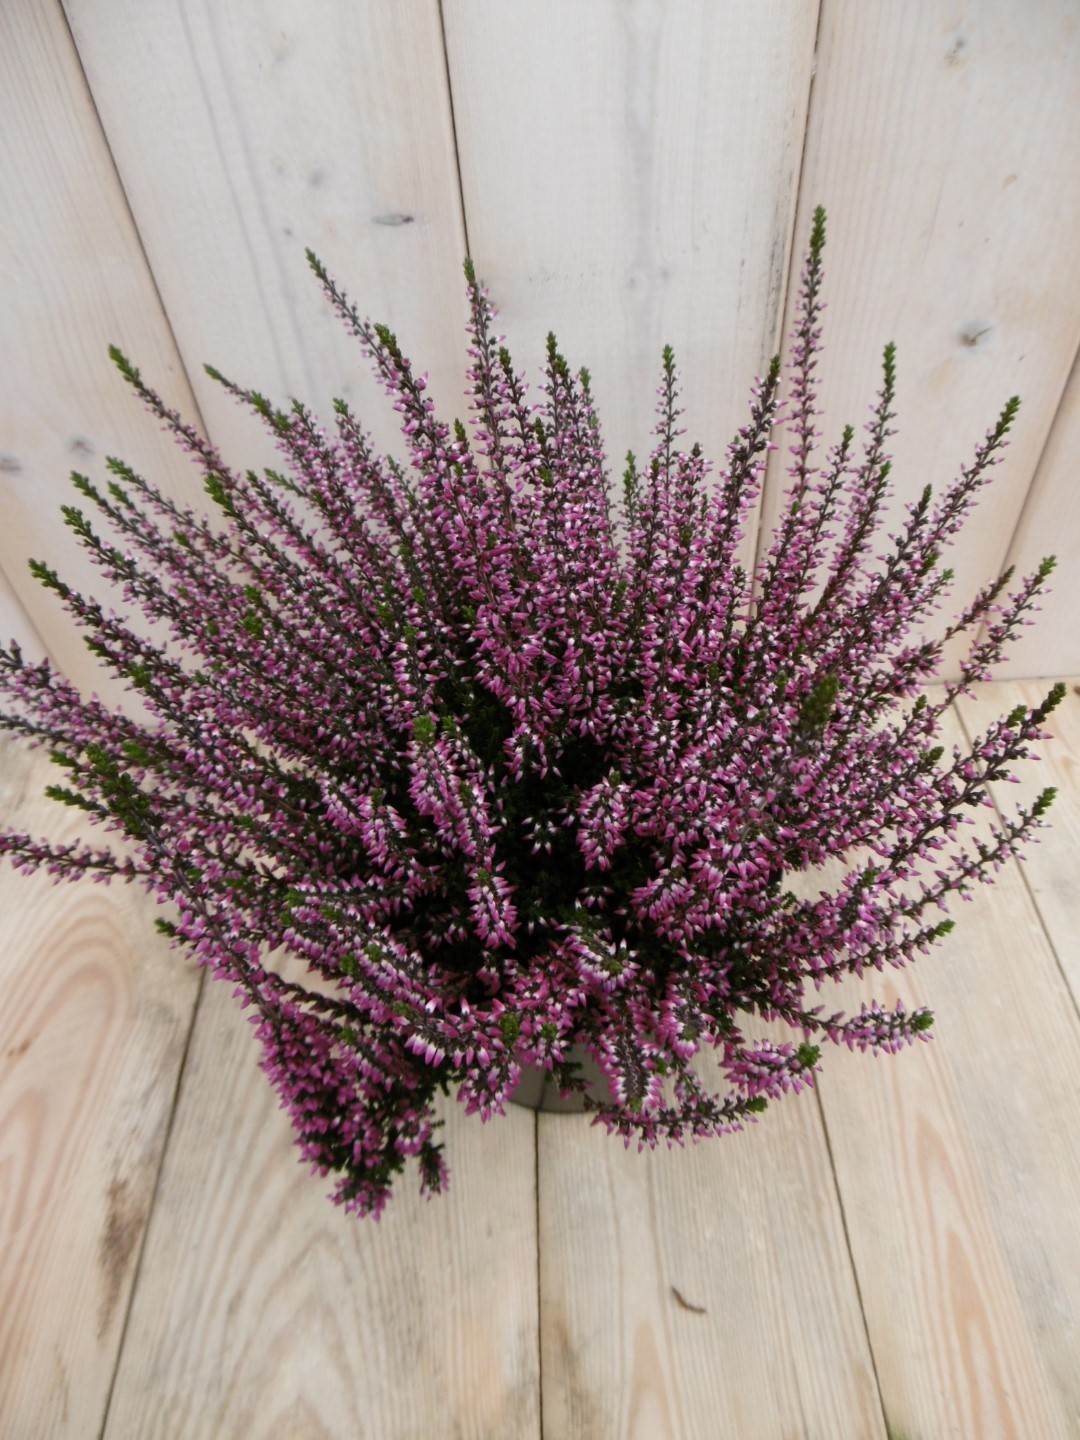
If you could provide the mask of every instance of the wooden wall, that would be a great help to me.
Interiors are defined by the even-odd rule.
[[[364,311],[394,327],[448,418],[463,413],[464,319],[461,261],[468,249],[490,288],[516,361],[537,372],[551,328],[573,364],[590,366],[615,476],[627,449],[647,450],[661,346],[670,341],[684,370],[688,434],[719,460],[750,387],[791,323],[792,284],[817,202],[828,207],[825,438],[865,418],[885,341],[898,342],[900,431],[895,441],[898,508],[927,482],[946,483],[1014,391],[1025,401],[1006,465],[956,551],[957,601],[1008,560],[1028,571],[1049,550],[1061,557],[1055,592],[1001,674],[1054,675],[1080,670],[1077,456],[1080,439],[1080,383],[1073,372],[1080,332],[1080,13],[1073,0],[912,0],[901,6],[851,0],[369,0],[4,0],[0,27],[0,632],[28,637],[89,687],[99,674],[60,610],[26,573],[27,556],[42,556],[92,592],[97,581],[57,517],[73,466],[98,474],[110,452],[151,470],[175,493],[195,493],[191,475],[112,370],[105,349],[117,342],[174,404],[197,419],[239,467],[267,462],[265,438],[201,372],[204,361],[280,400],[296,393],[326,414],[334,394],[349,396],[383,445],[395,444],[394,416],[357,353],[330,317],[302,253],[314,247]],[[765,525],[775,516],[785,477],[774,464],[761,508]]]

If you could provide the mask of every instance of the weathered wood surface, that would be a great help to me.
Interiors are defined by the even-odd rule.
[[[389,325],[419,371],[430,371],[430,393],[448,414],[465,416],[465,245],[438,0],[396,6],[369,0],[313,11],[306,0],[200,0],[145,4],[138,0],[63,0],[133,216],[210,436],[237,468],[281,463],[262,426],[202,372],[204,362],[284,406],[296,395],[329,423],[334,396],[347,398],[381,446],[403,454],[397,418],[360,349],[332,314],[305,259],[305,246],[317,253],[363,314]]]
[[[153,904],[133,888],[83,883],[53,888],[46,876],[20,877],[5,865],[0,873],[0,1435],[9,1440],[98,1436],[111,1385],[131,1290],[155,1187],[197,992],[197,973],[192,963],[172,954],[152,924]],[[40,794],[57,772],[44,756],[25,753],[0,736],[0,813],[3,821],[64,842],[81,833],[74,815]]]
[[[76,498],[67,479],[72,468],[101,475],[105,455],[120,455],[177,498],[198,491],[190,466],[139,405],[108,360],[108,344],[115,343],[136,359],[170,403],[194,415],[194,405],[175,347],[62,12],[55,0],[6,0],[0,7],[0,291],[0,565],[46,650],[74,680],[116,696],[58,601],[27,573],[27,558],[44,559],[84,593],[109,598],[107,585],[60,521],[59,506]]]
[[[835,1435],[884,1440],[886,1434],[819,1111],[813,1094],[803,1092],[740,1134],[680,1149],[638,1152],[596,1128],[561,1117],[539,1116],[540,1275],[544,1428],[546,1435],[576,1440],[606,1435],[624,1440],[700,1440],[720,1435],[756,1440]]]
[[[697,439],[719,467],[735,430],[747,420],[751,380],[764,371],[778,344],[801,159],[818,4],[713,5],[704,0],[684,4],[556,1],[542,6],[493,0],[444,7],[462,187],[471,249],[479,273],[487,280],[518,369],[526,368],[539,397],[546,333],[553,329],[572,369],[589,368],[617,494],[628,449],[644,469],[651,448],[663,346],[672,344],[680,374],[686,449]]]
[[[1013,537],[1007,559],[1019,578],[1032,573],[1046,556],[1055,555],[1057,563],[1035,624],[1022,632],[994,676],[999,679],[1080,673],[1080,627],[1077,623],[1077,603],[1080,596],[1080,354],[1079,350]]]
[[[1040,746],[1040,760],[1016,768],[1016,783],[998,783],[994,788],[995,802],[1008,810],[1021,803],[1030,805],[1041,790],[1051,785],[1058,791],[1049,816],[1051,827],[1029,846],[1019,872],[1028,889],[1076,1005],[1080,1009],[1080,947],[1076,939],[1080,932],[1080,688],[1074,678],[1064,702],[1047,718],[1046,729],[1053,738]],[[966,729],[971,734],[982,732],[1005,711],[1001,699],[1034,707],[1043,701],[1051,685],[1048,681],[1013,682],[1006,688],[994,683],[977,686],[973,697],[960,700],[958,707]]]
[[[27,656],[41,657],[45,653],[43,644],[25,609],[5,574],[0,569],[0,643],[7,644],[13,639]]]
[[[449,1101],[445,1136],[452,1185],[445,1196],[421,1200],[414,1175],[406,1174],[378,1224],[348,1217],[326,1200],[331,1183],[311,1176],[292,1144],[292,1130],[261,1070],[250,1028],[225,984],[208,985],[188,1065],[104,1440],[281,1440],[420,1440],[445,1435],[470,1440],[536,1440],[540,1436],[534,1115],[520,1108],[486,1128]]]

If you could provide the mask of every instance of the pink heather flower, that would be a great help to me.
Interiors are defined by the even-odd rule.
[[[684,450],[675,355],[664,348],[653,450],[642,466],[628,454],[617,515],[588,371],[572,372],[551,335],[537,404],[493,327],[495,312],[468,261],[469,423],[448,426],[390,330],[362,318],[312,255],[309,262],[400,414],[407,464],[380,455],[343,400],[328,432],[298,400],[287,410],[210,372],[270,427],[282,468],[238,473],[113,350],[120,372],[197,466],[219,518],[177,504],[118,459],[104,488],[72,476],[119,542],[103,537],[74,505],[64,518],[129,605],[168,638],[155,642],[35,562],[100,657],[142,700],[141,718],[83,697],[47,663],[0,650],[6,727],[47,748],[62,774],[49,793],[121,838],[117,849],[52,844],[11,829],[0,845],[18,870],[139,882],[171,911],[158,925],[233,988],[256,1028],[266,1070],[295,1126],[302,1154],[350,1210],[378,1218],[397,1172],[414,1159],[427,1194],[448,1183],[432,1106],[442,1090],[485,1119],[502,1112],[526,1064],[542,1065],[571,1091],[586,1086],[570,1055],[582,1044],[611,1083],[611,1100],[585,1099],[599,1123],[640,1147],[736,1131],[774,1100],[814,1082],[824,1041],[881,1054],[929,1037],[930,1013],[868,1004],[852,1018],[808,1003],[827,981],[907,962],[952,928],[933,914],[992,874],[1041,825],[1052,791],[973,841],[962,823],[989,781],[1011,779],[1064,689],[991,725],[966,754],[933,743],[946,706],[992,667],[1035,605],[1052,560],[1009,592],[1010,571],[986,586],[937,638],[923,638],[952,580],[939,563],[999,460],[1019,402],[1010,400],[966,467],[935,496],[928,485],[883,549],[896,355],[890,344],[860,451],[852,426],[822,451],[816,379],[821,339],[824,215],[817,211],[802,277],[784,402],[778,356],[751,387],[750,412],[716,472],[696,445]],[[752,575],[737,563],[784,404],[789,487],[778,527]],[[948,640],[971,637],[961,674],[932,705],[920,696]],[[837,889],[800,901],[788,878],[836,857],[852,865]],[[704,1044],[716,1050],[726,1088],[711,1094],[691,1064]],[[303,959],[317,983],[309,988],[267,968],[279,948]],[[783,1045],[753,1037],[754,1021],[781,1019],[797,1038]]]

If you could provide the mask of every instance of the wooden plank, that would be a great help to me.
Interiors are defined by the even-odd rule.
[[[672,343],[682,377],[686,448],[699,439],[706,455],[722,466],[726,444],[747,418],[750,384],[777,348],[817,18],[817,5],[663,3],[508,3],[504,0],[477,0],[445,8],[447,45],[470,245],[479,274],[487,281],[518,369],[527,369],[538,397],[546,333],[553,329],[572,368],[589,368],[616,490],[620,495],[625,453],[649,455],[663,344]]]
[[[192,414],[193,403],[59,4],[12,0],[0,7],[0,132],[4,137],[4,162],[0,169],[0,373],[5,377],[0,412],[0,563],[37,632],[57,663],[84,686],[117,696],[57,601],[30,577],[25,564],[30,556],[50,561],[75,587],[107,599],[108,588],[60,521],[59,506],[75,498],[67,479],[72,468],[101,473],[103,455],[116,453],[155,478],[174,496],[194,491],[190,465],[141,409],[108,360],[107,347],[114,342],[136,358],[169,401]]]
[[[755,1440],[791,1435],[886,1436],[818,1107],[811,1094],[789,1098],[746,1132],[674,1150],[638,1152],[576,1116],[539,1116],[542,1370],[544,1431],[565,1440],[607,1436],[638,1440],[685,1440],[726,1435]]]
[[[211,437],[239,468],[279,462],[263,428],[202,373],[203,362],[282,403],[295,394],[329,421],[333,396],[348,398],[380,445],[404,453],[396,415],[355,343],[333,317],[304,258],[305,246],[314,249],[362,311],[390,325],[419,371],[430,371],[430,393],[448,417],[465,413],[465,244],[437,0],[390,6],[371,0],[313,11],[303,0],[255,0],[98,4],[93,0],[63,0],[132,211]]]
[[[1060,706],[1049,716],[1045,726],[1054,738],[1039,745],[1040,763],[1018,766],[1016,783],[992,786],[995,803],[1008,809],[1022,803],[1029,805],[1045,786],[1054,786],[1058,792],[1049,815],[1050,829],[1040,833],[1038,843],[1030,844],[1019,870],[1052,945],[1075,1004],[1080,1005],[1080,851],[1080,677],[1068,680],[1068,694]],[[974,696],[956,702],[960,717],[968,733],[979,733],[1004,712],[1001,686],[992,683],[975,687]],[[1012,682],[1006,692],[1013,702],[1035,707],[1042,702],[1050,686],[1047,681]]]
[[[876,1061],[838,1049],[827,1053],[820,1092],[886,1413],[893,1434],[996,1440],[1076,1436],[1080,1422],[1080,1377],[1075,1362],[1080,1331],[1080,1239],[1073,1225],[1061,1222],[1080,1208],[1080,1022],[1021,878],[1011,865],[967,904],[953,906],[957,929],[913,969],[845,985],[821,998],[831,1008],[857,1009],[860,998],[930,1006],[936,1017],[934,1043]],[[1001,685],[995,692],[998,715],[1016,703],[1014,687]],[[962,742],[958,723],[953,719],[942,740]]]
[[[198,986],[195,967],[173,955],[151,924],[152,903],[129,887],[82,884],[53,888],[46,876],[21,877],[5,866],[0,871],[0,1172],[0,1433],[12,1440],[64,1437],[89,1440],[99,1435]],[[5,820],[63,841],[76,838],[76,815],[40,797],[42,786],[56,773],[44,756],[29,754],[5,736],[0,747],[0,786]]]
[[[26,656],[36,659],[44,657],[44,646],[7,576],[0,570],[0,643],[9,643],[13,639],[19,644]]]
[[[1080,487],[1077,483],[1077,457],[1080,453],[1080,356],[1078,352],[1006,559],[1016,567],[1017,577],[1029,575],[1047,555],[1056,555],[1057,563],[1033,626],[1024,629],[995,673],[996,678],[1069,675],[1080,672],[1080,628],[1076,620],[1080,584]]]
[[[886,533],[928,481],[939,495],[995,421],[1009,395],[1020,393],[1023,404],[1004,463],[948,557],[957,574],[956,601],[941,612],[943,625],[1002,565],[1080,339],[1080,252],[1072,239],[1080,226],[1080,169],[1074,164],[1075,138],[1080,132],[1080,88],[1075,81],[1080,15],[1071,0],[1039,0],[1021,7],[994,0],[967,7],[945,7],[932,0],[888,7],[841,0],[823,7],[799,201],[796,256],[806,248],[814,205],[827,208],[825,353],[819,368],[826,446],[849,421],[860,431],[880,383],[883,344],[897,342],[897,433],[890,443],[896,494]],[[762,514],[771,530],[786,486],[786,447],[774,455]],[[785,331],[793,324],[790,293]]]
[[[447,1101],[446,1153],[452,1172],[449,1193],[423,1202],[414,1175],[406,1173],[378,1224],[345,1215],[325,1198],[331,1183],[311,1176],[292,1144],[292,1131],[261,1071],[247,1020],[223,984],[210,984],[197,1026],[103,1440],[184,1436],[186,1440],[265,1440],[290,1434],[312,1440],[421,1440],[444,1435],[532,1440],[540,1435],[536,1280],[535,1137],[533,1113],[515,1108],[488,1128]]]

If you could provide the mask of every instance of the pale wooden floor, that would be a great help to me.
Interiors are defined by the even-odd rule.
[[[299,1162],[228,987],[200,981],[152,931],[151,909],[134,890],[62,886],[0,873],[0,1435],[6,1440],[104,1436],[104,1440],[534,1440],[669,1440],[863,1440],[1045,1440],[1080,1436],[1080,697],[1074,686],[1052,722],[1059,739],[1002,802],[1054,783],[1061,793],[1042,843],[956,914],[957,931],[908,975],[879,979],[877,992],[931,1004],[938,1016],[935,1042],[881,1061],[830,1049],[818,1094],[788,1099],[748,1133],[680,1151],[630,1152],[578,1118],[513,1111],[485,1128],[447,1103],[451,1192],[427,1204],[405,1183],[379,1226],[343,1217]],[[3,751],[4,817],[55,835],[70,814],[41,800],[42,761]],[[989,686],[960,715],[968,730],[1047,689],[1044,683]]]

